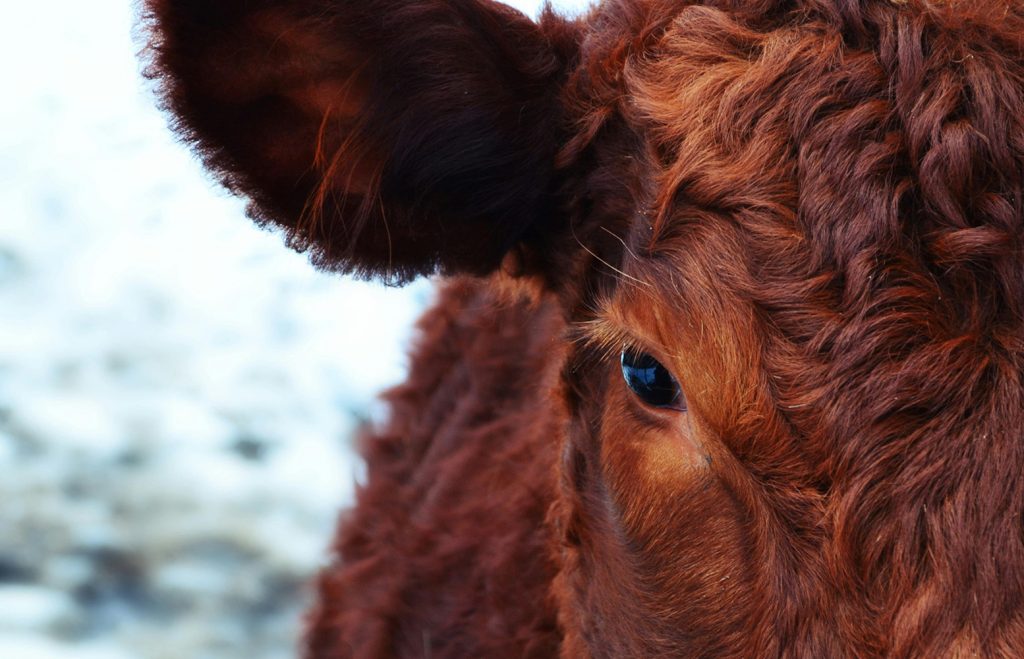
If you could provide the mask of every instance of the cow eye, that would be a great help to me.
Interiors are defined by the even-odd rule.
[[[627,385],[640,400],[653,407],[686,410],[685,398],[679,384],[664,366],[649,354],[635,349],[625,348],[621,356],[621,365],[623,376]]]

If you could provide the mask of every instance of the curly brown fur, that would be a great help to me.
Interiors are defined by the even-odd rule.
[[[360,491],[358,508],[343,516],[337,548],[340,560],[320,577],[320,605],[312,618],[308,656],[548,657],[557,654],[559,636],[547,587],[556,569],[547,552],[553,538],[543,522],[555,488],[555,443],[559,430],[551,416],[536,413],[553,405],[546,392],[557,377],[558,347],[551,342],[563,323],[555,306],[522,300],[502,304],[492,292],[472,282],[456,280],[446,286],[436,307],[420,321],[418,347],[408,382],[386,394],[393,420],[362,440],[371,478]]]
[[[507,211],[535,183],[520,230],[487,236],[472,230],[410,253],[406,274],[434,268],[496,275],[450,282],[424,324],[409,383],[390,395],[392,421],[367,437],[370,478],[341,527],[337,562],[325,571],[310,636],[309,656],[698,656],[903,657],[1024,656],[1024,5],[1001,0],[607,0],[575,24],[547,17],[514,47],[482,58],[492,83],[498,61],[537,72],[536,107],[551,109],[550,123],[503,153],[514,161],[529,150],[544,172],[536,181],[511,168],[501,204]],[[237,167],[216,149],[242,149],[253,164],[269,154],[247,134],[204,127],[204,109],[174,104],[192,71],[173,64],[182,45],[165,46],[161,61],[172,106],[230,180]],[[623,346],[646,350],[669,369],[685,389],[688,412],[646,407],[623,383],[616,357]],[[378,244],[325,236],[324,254],[349,254],[346,269],[380,273]],[[437,212],[457,221],[483,201],[458,194],[438,200]],[[386,7],[446,7],[501,16],[489,2],[387,3]],[[353,41],[324,41],[325,24],[314,22],[309,44],[345,59]],[[287,195],[298,206],[314,201],[323,173]],[[337,165],[352,171],[345,196],[369,190],[356,161]],[[267,183],[247,178],[237,189],[261,202]],[[158,34],[193,34],[167,27],[164,3],[155,2]],[[520,18],[505,17],[507,26],[484,34],[530,32]],[[458,172],[468,161],[444,150],[442,168]],[[400,241],[416,235],[406,222]]]
[[[858,5],[764,3],[714,6],[621,2],[607,8],[619,34],[593,40],[607,53],[629,40],[635,50],[623,56],[620,116],[648,138],[653,196],[636,184],[635,203],[652,219],[631,225],[623,274],[648,286],[620,286],[603,298],[597,317],[672,363],[688,394],[691,416],[705,427],[691,431],[711,461],[712,486],[679,476],[682,503],[665,506],[682,520],[675,529],[659,518],[629,527],[625,535],[658,544],[622,551],[616,560],[644,560],[639,582],[672,583],[670,575],[687,574],[690,590],[700,583],[697,575],[723,574],[731,584],[709,602],[696,602],[687,588],[657,589],[657,611],[631,623],[632,633],[609,634],[584,626],[584,635],[627,639],[608,654],[681,653],[830,656],[859,655],[1020,654],[1024,572],[1021,517],[1024,500],[1024,396],[1022,390],[1024,119],[1024,18],[1017,4],[864,2]],[[610,448],[650,425],[635,423],[616,431],[570,437],[570,446],[601,467],[603,483],[623,478],[617,521],[640,518],[666,484],[644,493],[632,452],[610,463]],[[648,595],[631,593],[591,604],[593,568],[563,577],[568,608],[641,610]],[[607,417],[611,394],[588,390],[577,417]],[[714,531],[700,525],[729,506],[735,510]],[[580,553],[607,549],[599,542],[582,544]]]

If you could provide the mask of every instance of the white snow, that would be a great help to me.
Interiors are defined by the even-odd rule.
[[[243,218],[243,203],[226,195],[204,175],[195,159],[173,139],[138,73],[130,2],[58,0],[46,3],[12,3],[0,23],[0,77],[7,92],[0,106],[0,470],[0,658],[291,657],[311,577],[322,562],[338,509],[350,499],[362,467],[348,440],[379,390],[403,379],[405,348],[413,322],[432,296],[429,281],[394,290],[314,272],[304,257],[285,250],[278,235],[258,230]],[[511,3],[534,15],[540,1]]]
[[[0,634],[0,656],[16,659],[130,659],[139,655],[129,654],[112,643],[64,643],[29,634]]]
[[[0,621],[0,629],[29,630],[44,630],[55,624],[71,610],[72,604],[66,594],[54,590],[36,586],[14,585],[0,586],[0,609],[4,614]]]

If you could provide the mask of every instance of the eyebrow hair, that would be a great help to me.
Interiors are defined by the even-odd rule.
[[[628,278],[616,277],[618,285],[615,290],[606,292],[590,304],[590,318],[574,322],[569,329],[568,339],[579,346],[593,350],[603,358],[613,358],[625,346],[660,355],[664,358],[675,359],[681,357],[664,339],[665,335],[657,329],[670,332],[675,321],[686,322],[684,318],[674,318],[671,311],[662,304],[665,300],[680,298],[679,284],[668,262],[664,259],[637,256],[626,241],[618,238],[633,259],[633,264],[641,264],[641,271],[629,273]],[[639,313],[629,313],[630,308]]]
[[[651,337],[636,333],[606,313],[601,313],[591,320],[575,322],[570,329],[570,339],[582,347],[594,350],[603,358],[613,359],[621,350],[627,347],[670,357],[677,357],[676,353],[659,341],[652,341]]]

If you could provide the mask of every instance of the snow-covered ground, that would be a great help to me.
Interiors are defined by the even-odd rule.
[[[0,80],[6,92],[0,107],[0,472],[0,657],[7,659],[225,658],[292,657],[311,577],[322,560],[338,508],[349,501],[361,468],[348,443],[352,428],[372,410],[374,393],[403,378],[405,345],[415,318],[430,298],[429,282],[398,290],[321,275],[282,246],[279,236],[257,230],[242,218],[242,203],[223,194],[201,173],[195,160],[172,140],[139,75],[131,33],[134,9],[129,2],[60,0],[44,3],[8,3],[0,27]],[[535,14],[539,0],[509,3]],[[580,7],[585,2],[569,0],[555,6]]]

